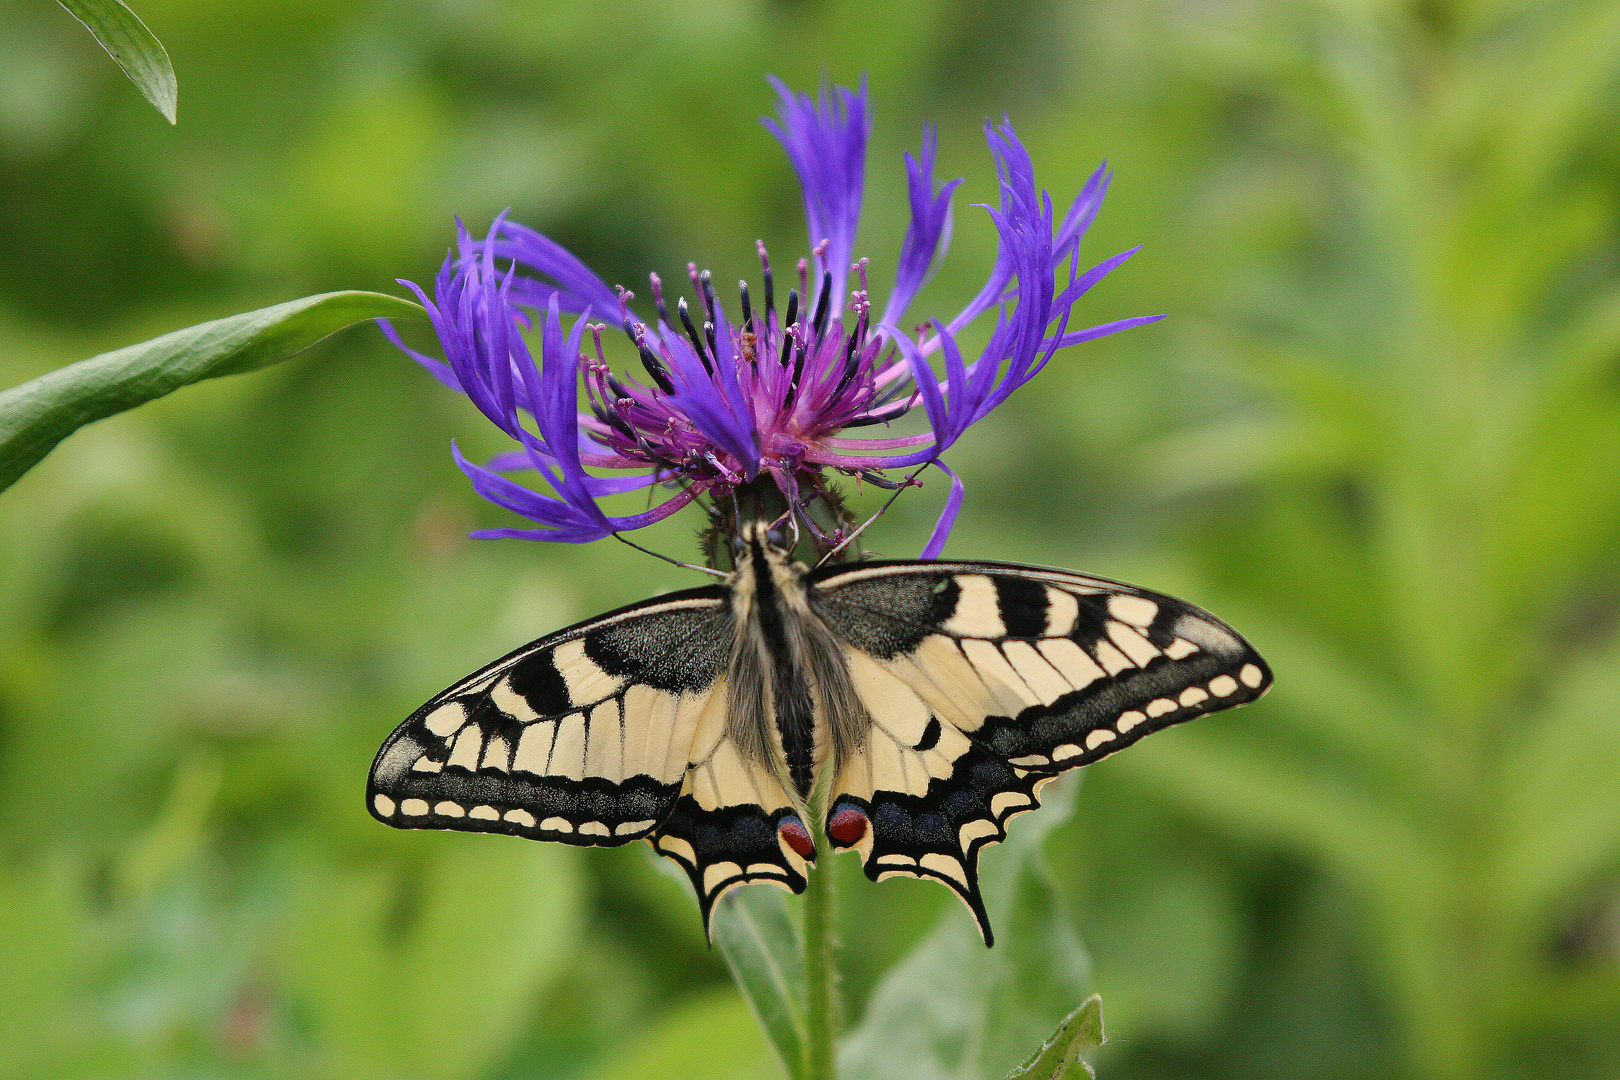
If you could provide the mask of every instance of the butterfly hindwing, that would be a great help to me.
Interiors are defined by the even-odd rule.
[[[799,894],[807,886],[805,871],[814,854],[808,834],[779,778],[769,770],[745,758],[727,734],[700,731],[695,761],[670,815],[651,839],[655,850],[683,867],[693,884],[706,931],[717,899],[735,887],[752,881],[765,881]]]
[[[1263,660],[1225,624],[1190,604],[1123,584],[1063,571],[985,563],[871,563],[816,572],[809,583],[812,607],[847,645],[847,665],[873,724],[864,746],[841,765],[826,825],[834,844],[857,847],[873,880],[894,874],[934,878],[952,887],[970,907],[989,941],[989,927],[977,888],[977,851],[1005,837],[1007,820],[1038,805],[1039,787],[1063,770],[1090,763],[1168,725],[1252,700],[1264,693],[1272,678]]]
[[[398,727],[380,749],[372,768],[366,799],[375,818],[395,827],[501,832],[579,845],[616,846],[650,834],[672,810],[683,784],[699,720],[710,708],[729,655],[730,617],[724,590],[712,587],[671,594],[619,610],[549,635],[499,660],[436,696]]]

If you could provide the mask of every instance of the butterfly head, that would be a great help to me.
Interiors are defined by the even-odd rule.
[[[779,524],[759,520],[742,525],[733,539],[734,564],[739,566],[762,559],[768,566],[793,562],[794,538]]]

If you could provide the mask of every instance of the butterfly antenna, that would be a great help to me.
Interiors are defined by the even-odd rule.
[[[642,546],[628,539],[618,532],[611,533],[617,539],[635,549],[682,568],[696,571],[724,579],[731,577],[727,573],[713,568],[681,561]]]
[[[930,461],[925,463],[895,487],[895,491],[880,508],[834,547],[816,564],[816,568],[824,565],[852,542],[891,507],[902,492],[915,483],[917,477],[934,462]]]

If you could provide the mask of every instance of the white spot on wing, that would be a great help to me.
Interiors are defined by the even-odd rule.
[[[571,833],[575,830],[573,824],[565,818],[553,816],[543,820],[540,824],[541,830],[546,831],[565,833]]]
[[[1149,702],[1145,708],[1146,715],[1151,718],[1156,718],[1174,711],[1178,707],[1175,701],[1167,698],[1158,698]]]
[[[1179,697],[1179,704],[1184,707],[1191,707],[1200,704],[1208,699],[1208,693],[1201,688],[1195,686],[1186,688]]]
[[[1075,689],[1080,689],[1105,676],[1103,669],[1072,640],[1067,637],[1038,642],[1037,648],[1041,653]]]
[[[1062,589],[1046,586],[1045,591],[1047,602],[1047,624],[1045,632],[1046,637],[1066,637],[1074,630],[1078,617],[1078,602],[1072,594]]]
[[[474,807],[468,812],[468,816],[474,819],[495,821],[499,819],[499,813],[491,806],[487,805],[479,805]]]
[[[413,798],[404,800],[400,803],[400,810],[402,814],[413,816],[425,815],[428,811],[429,807],[425,800]]]
[[[1120,594],[1109,597],[1108,603],[1109,613],[1113,617],[1135,625],[1145,627],[1151,624],[1158,614],[1158,606],[1154,601],[1134,595]]]
[[[433,807],[434,813],[443,816],[457,818],[465,816],[465,809],[458,804],[450,801],[441,801]]]
[[[490,700],[500,711],[519,720],[525,721],[537,718],[537,714],[525,698],[518,694],[512,687],[510,678],[503,678],[492,687],[490,693]]]
[[[1000,836],[1000,830],[995,822],[985,819],[975,819],[964,824],[959,831],[959,842],[965,852],[975,840],[988,836]]]
[[[442,770],[444,763],[424,756],[414,761],[411,767],[413,771],[428,773],[436,773]]]
[[[1133,666],[1128,658],[1106,640],[1098,639],[1093,645],[1099,662],[1108,675],[1116,675]],[[1122,624],[1115,623],[1111,625],[1123,627]]]
[[[610,675],[588,658],[581,638],[557,646],[552,653],[552,661],[566,683],[571,701],[574,705],[589,705],[617,693],[624,683],[620,678]]]
[[[374,806],[379,815],[386,817],[392,816],[395,812],[396,808],[394,801],[384,794],[378,793],[374,797]]]
[[[584,760],[586,737],[586,727],[584,715],[574,712],[560,719],[557,726],[557,735],[546,772],[550,775],[562,776],[577,780],[585,776]]]
[[[1076,744],[1070,743],[1066,743],[1058,746],[1053,750],[1052,759],[1056,763],[1079,755],[1082,753],[1081,747]]]
[[[589,736],[585,765],[586,775],[601,777],[615,781],[622,781],[624,774],[623,761],[624,735],[618,699],[608,699],[591,711],[589,722]]]
[[[451,701],[439,707],[423,719],[424,725],[434,734],[442,738],[447,738],[462,726],[466,720],[466,710],[459,702]]]
[[[1009,810],[1029,804],[1031,800],[1024,793],[1016,791],[1004,791],[993,796],[990,805],[991,813],[999,819]]]
[[[533,723],[523,730],[512,764],[512,770],[526,771],[536,775],[544,775],[557,729],[557,721]]]
[[[499,736],[490,739],[485,747],[482,759],[480,763],[480,768],[490,768],[505,772],[510,769],[510,750],[505,739]]]
[[[962,574],[954,577],[959,590],[955,611],[941,629],[947,633],[961,637],[993,639],[1006,636],[1006,628],[1000,616],[998,598],[993,580],[987,576],[975,574]]]
[[[1108,742],[1115,741],[1115,733],[1107,729],[1096,729],[1088,734],[1085,741],[1087,749],[1094,749]]]
[[[583,823],[578,826],[578,833],[582,835],[603,836],[607,836],[611,835],[608,826],[601,822],[592,821]]]
[[[451,767],[457,767],[470,771],[476,770],[483,741],[481,728],[476,725],[469,725],[463,729],[456,739],[450,757],[446,764]]]
[[[536,819],[527,811],[522,809],[511,809],[504,814],[504,820],[515,823],[527,828],[534,828]]]
[[[1199,651],[1197,646],[1183,638],[1177,636],[1165,650],[1165,655],[1175,660],[1180,660]]]
[[[1023,641],[1011,641],[1002,645],[1002,651],[1022,679],[1039,698],[1042,704],[1050,705],[1071,690],[1070,685],[1059,673],[1030,643]]]
[[[661,836],[656,839],[655,846],[660,852],[671,854],[683,860],[689,864],[694,864],[696,860],[695,852],[690,843],[681,838],[672,836]]]
[[[1210,692],[1218,697],[1229,696],[1237,690],[1238,683],[1231,676],[1223,674],[1216,677],[1210,681],[1209,686]]]
[[[621,836],[643,832],[650,829],[656,824],[656,820],[648,820],[622,823],[615,827],[615,835]]]
[[[918,864],[922,867],[940,874],[967,888],[966,872],[959,861],[947,855],[936,852],[929,852],[918,858]]]
[[[1134,710],[1130,710],[1121,714],[1115,723],[1119,732],[1123,734],[1146,720],[1144,713]]]
[[[722,883],[732,878],[741,876],[744,870],[737,862],[723,862],[711,865],[704,871],[703,880],[705,893],[712,893]]]
[[[1160,655],[1159,651],[1144,637],[1133,629],[1118,621],[1108,623],[1107,631],[1110,638],[1131,660],[1137,667],[1145,667],[1149,661]]]
[[[1263,673],[1259,667],[1251,663],[1243,666],[1239,673],[1238,679],[1246,686],[1253,688],[1259,687],[1263,681]]]
[[[1040,704],[1040,699],[1018,675],[1001,651],[993,642],[965,638],[961,643],[963,652],[976,668],[978,676],[996,695],[1001,710],[1008,716],[1016,716],[1025,706]]]

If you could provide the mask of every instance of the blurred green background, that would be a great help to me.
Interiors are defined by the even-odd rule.
[[[805,246],[797,184],[757,117],[771,108],[766,71],[808,90],[823,70],[847,85],[869,72],[876,119],[860,250],[886,283],[906,222],[900,153],[937,119],[943,178],[965,175],[953,251],[913,315],[951,313],[982,283],[995,243],[977,203],[996,193],[979,125],[1010,112],[1053,196],[1066,201],[1105,156],[1118,176],[1085,254],[1147,246],[1076,309],[1084,323],[1167,310],[1165,322],[1071,351],[952,452],[970,495],[947,554],[1058,564],[1135,581],[1206,605],[1242,629],[1276,666],[1278,687],[1263,704],[1171,731],[1093,768],[1047,848],[1105,1001],[1108,1079],[1620,1077],[1620,139],[1620,3],[1493,0],[870,2],[545,3],[534,0],[139,0],[180,75],[180,125],[169,128],[56,4],[3,0],[0,42],[0,386],[170,329],[318,291],[430,280],[460,214],[477,231],[501,208],[566,243],[612,283],[675,278],[690,258],[727,280],[750,272],[756,235],[784,261]],[[448,456],[452,436],[475,458],[505,448],[474,411],[362,327],[276,369],[201,385],[78,433],[0,499],[0,1075],[33,1077],[768,1078],[777,1069],[679,885],[636,847],[602,852],[378,827],[360,805],[370,755],[399,718],[459,675],[558,625],[687,582],[674,569],[610,543],[581,548],[464,540],[468,528],[506,522],[475,498]],[[954,901],[924,882],[870,884],[841,859],[847,997],[855,1018],[880,974]],[[874,530],[884,554],[918,551],[944,488],[937,479]],[[641,538],[685,555],[694,524],[680,521]]]

